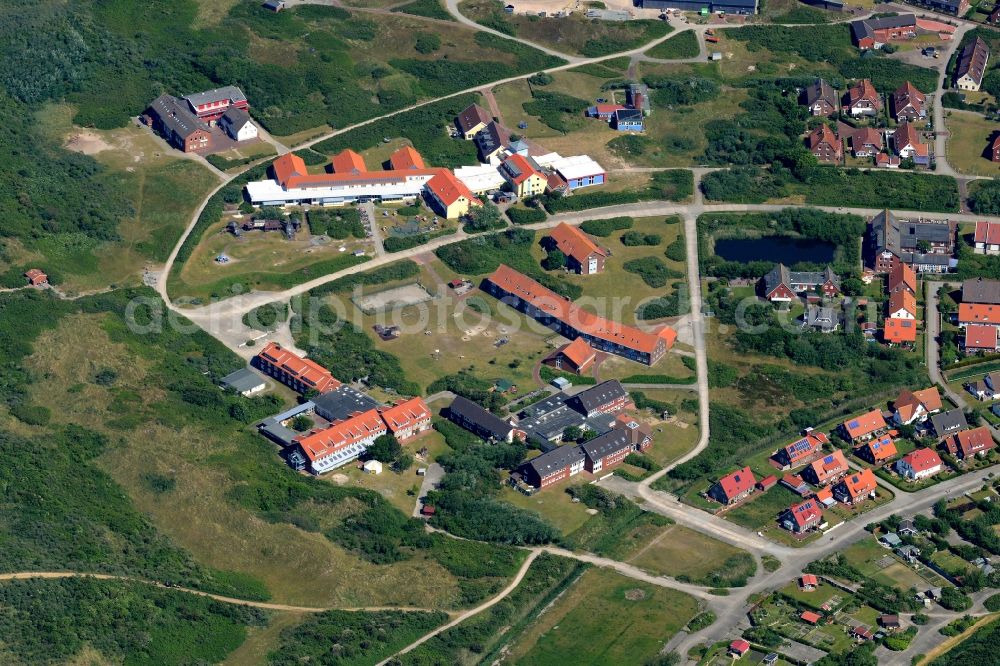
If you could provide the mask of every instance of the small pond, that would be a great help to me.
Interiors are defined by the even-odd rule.
[[[832,262],[836,248],[834,244],[824,241],[794,238],[783,236],[768,236],[766,237],[745,239],[741,238],[719,239],[715,241],[715,254],[726,260],[746,263],[756,261],[767,261],[778,262],[790,265],[800,262],[807,262],[820,264]]]

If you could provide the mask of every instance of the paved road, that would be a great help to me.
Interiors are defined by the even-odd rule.
[[[959,45],[963,37],[973,26],[967,23],[959,24],[951,43],[945,46],[941,55],[940,62],[936,68],[938,72],[938,84],[933,105],[933,122],[935,133],[934,141],[936,168],[935,173],[961,178],[970,177],[958,173],[949,163],[947,157],[947,141],[948,133],[945,120],[945,113],[942,98],[946,90],[946,69],[952,55]]]

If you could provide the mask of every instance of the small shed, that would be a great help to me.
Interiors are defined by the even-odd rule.
[[[421,476],[425,476],[427,471],[427,467],[418,467],[416,470],[416,475]]]
[[[436,508],[432,505],[426,505],[426,504],[422,506],[421,511],[420,510],[421,515],[429,517],[434,515],[436,512]]]
[[[814,591],[818,586],[818,580],[816,575],[810,574],[805,574],[799,578],[799,586],[804,591]]]
[[[381,462],[376,460],[369,460],[364,463],[363,467],[363,471],[369,474],[377,475],[382,473],[383,469],[383,466]]]
[[[557,377],[551,381],[552,385],[561,390],[565,390],[571,386],[571,382],[570,382],[565,378],[561,377]]]
[[[778,483],[778,478],[774,475],[769,475],[760,480],[757,484],[758,489],[762,491],[766,491]]]
[[[37,268],[32,268],[25,272],[24,276],[32,286],[42,286],[48,284],[48,277],[44,272]]]
[[[713,61],[721,61],[723,56],[721,52],[715,51],[710,54],[710,60]]]
[[[729,654],[735,657],[743,657],[750,650],[750,646],[749,642],[743,639],[739,639],[732,641],[729,647]]]
[[[808,624],[812,625],[816,625],[820,621],[821,617],[818,613],[811,611],[805,611],[800,614],[800,619]]]
[[[267,0],[263,3],[263,7],[272,11],[276,12],[280,12],[286,8],[286,3],[282,0]]]
[[[262,376],[247,367],[232,373],[224,377],[220,381],[220,386],[225,389],[229,389],[245,397],[248,397],[262,391],[266,388],[266,383]]]
[[[899,615],[895,614],[884,614],[878,618],[878,623],[882,628],[892,630],[899,629],[901,625]]]

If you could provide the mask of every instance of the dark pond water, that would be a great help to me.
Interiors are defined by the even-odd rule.
[[[758,261],[770,261],[783,263],[789,265],[799,262],[827,263],[833,260],[835,245],[824,241],[798,239],[781,236],[771,236],[752,239],[720,239],[715,241],[715,254],[729,261],[745,262]]]

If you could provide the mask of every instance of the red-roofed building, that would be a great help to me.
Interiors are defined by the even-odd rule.
[[[848,471],[849,467],[846,459],[842,451],[838,449],[820,459],[813,462],[803,470],[802,475],[804,479],[817,486],[826,485],[836,480]]]
[[[829,508],[837,502],[833,496],[833,490],[829,487],[825,487],[818,490],[814,495],[814,499],[825,508]]]
[[[984,455],[996,446],[989,430],[985,425],[976,428],[959,432],[945,439],[942,444],[946,451],[960,459]]]
[[[612,118],[616,111],[623,110],[629,108],[619,104],[607,103],[599,103],[594,106],[589,108],[587,112],[588,116],[608,121]]]
[[[483,289],[490,294],[570,339],[581,337],[594,349],[618,355],[648,365],[653,365],[673,346],[677,336],[676,331],[667,326],[654,333],[618,323],[587,311],[528,277],[503,264],[484,282]]]
[[[859,457],[868,462],[875,465],[880,465],[894,457],[898,454],[896,446],[892,438],[889,435],[885,434],[870,440],[855,450],[855,454]]]
[[[778,478],[774,475],[768,475],[760,480],[757,484],[758,490],[765,491],[778,484]]]
[[[808,485],[799,475],[787,474],[781,478],[780,483],[784,486],[803,497],[809,494],[810,490]]]
[[[611,254],[608,250],[599,246],[586,234],[577,227],[564,223],[560,223],[548,234],[549,242],[555,245],[567,258],[567,267],[582,275],[591,275],[603,271],[605,259]]]
[[[917,332],[916,320],[906,319],[895,319],[889,318],[884,321],[883,336],[883,341],[888,344],[911,345],[916,342]]]
[[[379,437],[387,433],[387,429],[377,410],[371,409],[334,424],[324,429],[307,432],[295,438],[295,447],[289,455],[289,463],[298,470],[306,469],[314,474],[319,474],[338,468],[361,456],[369,445]]]
[[[893,421],[898,425],[908,425],[917,421],[926,420],[927,416],[942,409],[942,402],[939,391],[935,385],[926,389],[915,391],[903,390],[893,402]]]
[[[869,629],[861,625],[857,625],[851,629],[851,634],[857,641],[862,642],[870,641],[874,639],[874,636]]]
[[[811,625],[816,625],[820,621],[822,616],[815,612],[811,611],[803,611],[800,615],[800,619],[807,623]]]
[[[894,261],[892,267],[889,272],[887,288],[890,295],[902,291],[906,291],[913,295],[916,295],[917,287],[917,280],[915,270],[908,264],[901,261]]]
[[[886,313],[888,318],[893,319],[907,319],[911,320],[916,319],[917,306],[915,296],[907,290],[899,290],[891,294],[888,303]]]
[[[978,221],[976,224],[974,236],[974,251],[979,254],[984,254],[991,255],[1000,254],[1000,222]],[[1000,146],[995,141],[995,157],[994,161],[1000,161]],[[1000,141],[1000,136],[998,136],[996,141]]]
[[[924,106],[925,100],[925,95],[918,90],[911,82],[907,81],[892,94],[892,109],[897,122],[909,121],[910,122],[926,117],[926,111]]]
[[[725,505],[735,504],[753,493],[755,489],[756,479],[750,467],[746,467],[740,470],[735,471],[723,477],[709,489],[708,496]]]
[[[943,464],[938,454],[930,448],[918,448],[903,456],[895,465],[896,470],[902,477],[915,481],[933,476],[942,470]]]
[[[849,474],[842,479],[833,489],[834,496],[838,501],[849,505],[856,504],[874,496],[877,486],[876,478],[871,469],[863,469],[863,470]]]
[[[793,505],[786,510],[782,515],[780,520],[781,524],[785,529],[797,533],[803,533],[811,529],[816,527],[822,523],[822,512],[815,500],[810,499],[798,504]]]
[[[873,157],[881,152],[883,144],[883,139],[882,135],[878,130],[868,127],[864,127],[856,130],[852,133],[850,141],[853,154],[856,157]]]
[[[518,197],[525,198],[544,193],[547,185],[548,179],[539,169],[531,158],[515,153],[503,161],[498,170],[500,174],[512,188]]]
[[[415,397],[383,410],[380,414],[390,433],[394,435],[399,442],[405,443],[411,440],[421,433],[431,429],[431,411],[421,397]]]
[[[440,170],[440,172],[428,181],[426,185],[427,196],[433,206],[448,219],[453,219],[468,214],[471,207],[481,205],[480,201],[476,198],[466,185],[449,170]]]
[[[848,89],[845,107],[854,117],[865,116],[876,116],[882,110],[882,103],[881,98],[869,79],[863,79]]]
[[[969,303],[960,303],[958,311],[958,324],[963,327],[973,324],[996,326],[1000,326],[1000,305]]]
[[[818,126],[807,135],[807,146],[817,160],[831,162],[840,162],[843,156],[843,148],[842,143],[826,123]]]
[[[411,169],[422,170],[426,168],[423,158],[415,149],[409,146],[404,146],[396,151],[390,156],[389,161],[390,165],[393,170],[409,170]]]
[[[259,369],[297,391],[301,393],[312,391],[323,393],[339,387],[341,383],[333,377],[329,370],[311,360],[302,358],[275,342],[269,342],[254,358],[254,363]]]
[[[918,132],[910,122],[904,122],[899,125],[892,136],[893,145],[897,154],[903,159],[911,158],[916,164],[925,166],[929,164],[929,146],[923,142]]]
[[[857,442],[864,439],[872,437],[880,431],[886,429],[887,425],[880,410],[876,409],[848,420],[842,423],[841,427],[848,440],[852,442]]]
[[[991,161],[996,162],[1000,162],[1000,135],[997,135],[991,143],[989,147],[989,151],[991,155]],[[995,11],[1000,11],[1000,6],[999,8]]]
[[[743,657],[749,651],[751,647],[749,642],[743,639],[738,639],[733,641],[732,641],[729,647],[729,654],[734,657],[739,658]]]
[[[810,460],[821,451],[822,445],[830,442],[825,434],[813,431],[800,439],[778,450],[773,457],[776,462],[784,468],[794,467]]]
[[[973,324],[965,326],[964,333],[964,347],[967,353],[990,352],[995,352],[998,348],[998,330],[996,326],[992,326]]]
[[[584,338],[580,337],[558,349],[547,361],[551,361],[552,365],[560,369],[581,374],[591,367],[596,358],[596,353]]]
[[[335,174],[362,174],[367,172],[367,168],[361,155],[351,149],[346,149],[331,158],[331,166]]]
[[[813,574],[804,574],[799,579],[799,587],[804,591],[813,591],[818,587],[819,583],[817,576]]]
[[[32,268],[25,272],[24,276],[28,281],[31,286],[42,286],[48,284],[48,276],[42,271],[36,268]]]

